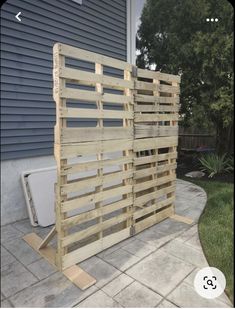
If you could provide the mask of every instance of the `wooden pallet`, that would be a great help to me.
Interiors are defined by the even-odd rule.
[[[54,153],[57,164],[56,205],[56,226],[41,243],[35,235],[26,237],[26,241],[42,255],[52,238],[57,234],[57,245],[56,254],[53,250],[53,263],[70,278],[74,271],[80,274],[82,270],[74,268],[76,264],[166,218],[174,215],[175,175],[177,153],[178,133],[179,87],[180,77],[167,74],[139,69],[125,62],[63,44],[57,43],[53,47],[54,66],[53,71],[54,85],[53,96],[56,103],[56,120]],[[82,286],[89,286],[87,280]],[[74,282],[80,281],[75,277]],[[90,278],[90,283],[95,281]]]
[[[151,72],[146,70],[138,69],[135,84],[134,126],[135,130],[134,151],[135,155],[134,166],[134,220],[133,225],[135,234],[174,214],[175,185],[176,175],[175,171],[176,166],[178,135],[179,86],[181,77],[157,72]]]
[[[56,102],[57,114],[55,153],[58,169],[56,229],[58,234],[57,262],[60,269],[65,269],[97,253],[130,236],[133,198],[132,188],[133,170],[133,118],[134,118],[132,90],[135,86],[131,76],[132,66],[128,63],[61,44],[55,44],[54,49],[54,98]],[[84,61],[90,63],[93,72],[85,71],[79,68],[74,69],[65,65],[65,58],[76,59],[82,67]],[[111,69],[116,73],[111,76],[104,73]],[[118,127],[111,126],[113,120],[118,123]],[[71,122],[71,118],[78,123]]]

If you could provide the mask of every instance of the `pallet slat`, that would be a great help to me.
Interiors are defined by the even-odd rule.
[[[139,197],[136,197],[134,202],[134,206],[141,206],[146,203],[159,197],[163,195],[165,195],[174,192],[175,188],[175,185],[172,185],[172,186],[161,189],[160,188],[157,192],[153,192],[146,194],[145,194]]]
[[[135,220],[136,220],[142,217],[154,212],[154,211],[159,210],[167,206],[171,206],[175,199],[176,198],[172,197],[160,202],[157,202],[159,203],[147,207],[139,210],[135,212],[133,216]]]
[[[131,149],[133,144],[132,140],[128,140],[124,139],[126,140],[110,141],[102,141],[102,143],[98,142],[89,142],[79,143],[67,144],[63,144],[60,146],[55,145],[55,151],[59,153],[60,157],[63,159],[73,158],[77,156],[86,155],[97,153],[102,153],[100,152],[106,153],[118,151],[127,149]]]
[[[106,159],[94,161],[90,161],[65,165],[61,168],[61,175],[67,175],[80,172],[85,172],[101,168],[113,166],[122,166],[123,164],[127,164],[132,162],[133,158],[133,156],[125,156],[127,157],[123,157],[114,159]]]
[[[167,176],[159,178],[152,180],[151,180],[136,184],[134,188],[134,192],[136,193],[151,188],[155,186],[159,186],[163,184],[171,182],[176,179],[175,178],[174,175],[171,175]]]
[[[58,47],[60,51],[60,54],[64,56],[76,59],[84,60],[84,61],[100,63],[100,64],[123,70],[127,70],[132,71],[132,65],[126,62],[112,58],[99,54],[92,52],[67,45],[63,44],[57,43],[59,45]]]
[[[156,91],[168,93],[173,94],[179,94],[179,87],[176,86],[164,85],[163,84],[157,85],[153,83],[151,83],[140,81],[136,81],[135,84],[135,88],[138,90],[143,90]]]
[[[86,229],[69,235],[62,239],[62,245],[65,247],[71,244],[79,241],[83,239],[98,233],[115,225],[127,220],[130,216],[130,214],[126,213],[124,213],[108,220],[102,222],[98,224],[92,226]]]
[[[170,164],[165,164],[160,166],[154,167],[150,167],[144,168],[140,170],[136,170],[134,173],[134,178],[135,180],[148,176],[152,174],[158,174],[167,171],[171,171],[169,170],[174,169],[176,168],[176,164],[174,163]],[[158,161],[151,161],[153,162],[148,162],[150,163],[154,163]]]
[[[121,200],[104,206],[100,208],[91,210],[80,214],[79,215],[75,215],[62,221],[62,226],[66,228],[71,227],[75,225],[84,223],[91,220],[98,218],[99,216],[103,216],[118,210],[120,210],[126,207],[131,206],[133,202],[131,197],[123,200]]]
[[[157,97],[152,95],[138,94],[134,94],[135,102],[140,103],[138,102],[147,103],[165,104],[178,104],[179,102],[179,98],[175,97],[165,97],[161,96]]]
[[[166,126],[140,125],[135,125],[135,137],[138,138],[160,137],[167,136],[178,136],[178,126]]]
[[[106,185],[108,184],[115,179],[117,181],[121,181],[125,179],[133,177],[133,172],[132,170],[128,170],[126,171],[116,172],[107,174],[102,176],[98,176],[98,175],[85,178],[86,179],[74,180],[66,184],[61,186],[61,194],[65,194],[78,191],[83,189],[90,188],[101,185]]]
[[[134,83],[133,81],[129,81],[119,78],[92,73],[75,69],[65,67],[60,69],[60,77],[68,80],[71,82],[77,81],[80,84],[82,84],[90,86],[95,86],[97,82],[98,83],[101,83],[104,87],[118,89],[122,90],[125,88],[129,88],[133,89]]]
[[[180,76],[176,75],[169,74],[165,73],[162,73],[158,71],[154,71],[143,69],[138,68],[137,73],[138,71],[138,77],[145,78],[153,79],[157,79],[168,82],[173,82],[180,83],[181,79]]]
[[[116,119],[122,119],[124,118],[129,119],[133,119],[133,114],[132,112],[120,111],[98,110],[93,109],[71,108],[64,108],[60,110],[60,112],[59,116],[62,118],[86,118],[88,119],[93,118],[97,118]]]
[[[164,148],[169,147],[176,146],[178,141],[178,137],[173,136],[170,137],[149,138],[143,139],[138,139],[134,141],[134,151],[139,152],[137,151],[142,151],[152,149]]]
[[[142,221],[136,223],[135,226],[135,233],[138,233],[144,230],[145,229],[150,227],[167,218],[171,216],[174,212],[174,211],[173,207],[168,207],[168,208],[149,217]]]
[[[103,103],[120,104],[133,104],[132,102],[132,98],[128,96],[125,95],[113,94],[106,93],[102,94],[95,91],[85,90],[71,88],[67,88],[63,87],[61,91],[60,95],[62,98],[74,100],[78,100],[90,102],[95,102],[99,100],[103,102]]]
[[[69,267],[86,259],[102,251],[123,240],[129,237],[130,237],[130,227],[129,227],[113,234],[111,234],[85,246],[75,250],[63,256],[62,259],[63,268],[65,268]]]
[[[96,128],[91,128],[87,127],[89,128],[63,128],[61,131],[61,144],[72,143],[86,142],[93,141],[118,140],[121,139],[129,139],[133,138],[134,132],[133,128],[125,128],[121,127],[109,128],[111,127],[105,128],[106,127],[102,128],[94,127]]]
[[[140,157],[134,158],[134,162],[135,166],[151,163],[155,162],[160,161],[171,159],[176,159],[177,157],[177,153],[175,152],[170,152],[165,154],[151,155]]]
[[[117,188],[111,189],[105,190],[107,191],[102,191],[97,193],[93,193],[88,195],[75,198],[67,200],[67,201],[61,203],[61,208],[62,212],[67,212],[75,209],[79,209],[85,207],[85,206],[90,204],[99,202],[112,197],[118,196],[132,192],[132,187],[133,186],[130,185],[126,186],[122,186]]]
[[[135,112],[178,112],[179,110],[179,106],[177,105],[172,105],[168,104],[163,105],[157,104],[142,104],[140,105],[135,105]]]
[[[168,121],[178,121],[178,115],[174,114],[136,114],[135,117],[135,122],[151,122]]]

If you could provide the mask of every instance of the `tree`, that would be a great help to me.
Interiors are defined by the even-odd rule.
[[[217,152],[231,152],[231,142],[233,126],[233,25],[233,8],[229,2],[225,0],[147,0],[142,13],[140,26],[138,31],[137,40],[137,47],[140,51],[137,61],[138,66],[148,68],[154,64],[157,70],[168,73],[177,74],[182,73],[181,88],[181,108],[180,112],[183,117],[183,125],[187,126],[195,118],[199,124],[207,121],[213,123],[217,134]],[[207,21],[208,18],[217,18],[218,21]]]

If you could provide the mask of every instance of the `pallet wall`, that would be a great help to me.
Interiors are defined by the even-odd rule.
[[[137,233],[150,226],[174,214],[174,205],[176,172],[175,174],[177,153],[178,131],[179,90],[180,77],[163,73],[137,69],[137,76],[135,81],[134,100],[134,193],[134,211],[133,220],[134,232]]]
[[[65,269],[123,240],[172,214],[174,201],[177,136],[178,130],[179,77],[161,73],[138,69],[125,62],[58,43],[54,47],[54,99],[56,103],[55,156],[57,162],[56,209],[57,253],[57,264],[60,269]]]

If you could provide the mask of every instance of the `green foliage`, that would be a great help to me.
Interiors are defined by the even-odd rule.
[[[234,171],[234,157],[233,156],[229,156],[228,161],[228,166],[230,170],[230,171]]]
[[[223,144],[229,144],[230,133],[233,120],[233,111],[234,107],[233,100],[233,6],[226,0],[147,0],[142,13],[140,26],[137,37],[137,47],[140,51],[137,61],[138,66],[149,68],[154,64],[157,70],[168,73],[177,74],[182,74],[181,89],[181,114],[183,118],[182,124],[186,126],[193,125],[201,125],[205,127],[209,126],[213,123],[218,135],[217,142],[222,144],[219,149],[224,149]],[[219,22],[206,22],[207,17],[217,17]]]
[[[234,205],[233,196],[234,192],[232,184],[221,182],[206,180],[192,180],[192,182],[204,188],[207,194],[207,204],[199,220],[199,235],[203,250],[208,262],[211,267],[215,267],[221,270],[224,274],[226,278],[226,292],[232,302],[233,302],[234,279],[234,235]]]
[[[231,157],[227,157],[226,154],[224,154],[220,156],[216,154],[209,154],[202,156],[199,160],[202,166],[201,170],[207,172],[209,178],[212,178],[214,175],[219,174],[226,172],[230,172],[233,171],[232,159]]]
[[[189,181],[202,187],[207,192],[207,203],[198,223],[199,236],[203,251],[210,266],[220,269],[224,274],[226,278],[226,287],[225,291],[233,304],[234,286],[234,219],[233,221],[234,213],[234,185],[230,183],[199,179],[193,179]],[[184,180],[188,181],[185,177]]]

